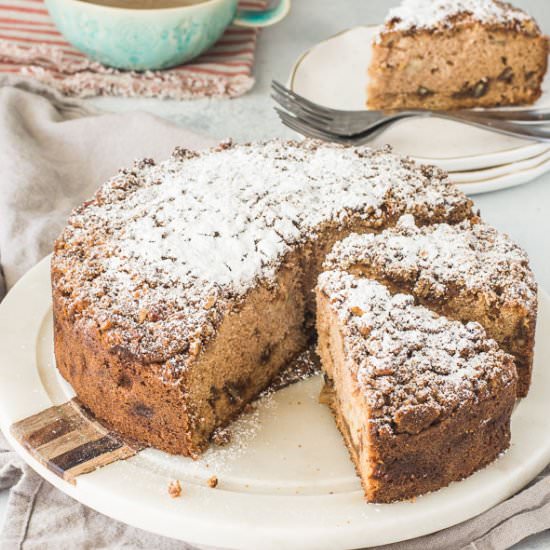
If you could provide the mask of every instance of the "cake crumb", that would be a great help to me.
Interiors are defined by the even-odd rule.
[[[173,498],[178,498],[182,495],[182,490],[181,485],[179,480],[171,481],[168,487],[168,491],[169,495]]]
[[[148,311],[145,309],[140,309],[138,313],[138,323],[142,323],[146,320],[148,315]]]
[[[231,433],[229,429],[225,428],[219,428],[214,431],[212,437],[212,441],[215,445],[220,446],[224,446],[230,443],[231,439]]]
[[[208,480],[208,485],[210,488],[214,488],[217,487],[218,483],[218,479],[217,476],[213,475]]]

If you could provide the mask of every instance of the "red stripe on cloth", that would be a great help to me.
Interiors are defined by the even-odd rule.
[[[201,67],[194,65],[190,65],[186,66],[182,66],[178,72],[182,73],[183,72],[188,72],[192,73],[196,72],[213,75],[222,76],[246,76],[250,73],[247,71],[235,72],[231,72],[209,69]]]
[[[3,30],[13,32],[24,32],[32,34],[43,35],[49,35],[54,36],[61,37],[61,35],[58,31],[40,28],[32,27],[24,27],[9,25],[2,24],[0,19],[0,30]]]
[[[223,57],[229,56],[232,57],[244,55],[249,55],[247,54],[253,55],[255,50],[251,48],[235,51],[230,51],[218,50],[214,51],[214,47],[211,52],[207,52],[201,55],[201,59],[204,56],[208,56],[214,58],[218,56]]]
[[[209,60],[211,61],[206,61],[202,64],[214,64],[231,67],[235,67],[250,68],[253,64],[252,60],[247,61],[247,60],[232,61],[230,60],[224,60],[217,63],[213,60]],[[197,59],[197,64],[201,64],[202,57]]]
[[[58,40],[60,41],[38,39],[34,39],[29,37],[9,36],[9,35],[0,34],[0,39],[5,40],[14,40],[18,42],[30,43],[37,44],[42,44],[60,46],[65,46],[65,47],[69,46],[69,42]]]
[[[41,14],[48,15],[48,11],[43,9],[23,7],[22,6],[4,5],[0,5],[0,10],[20,12],[21,13],[28,13]]]
[[[0,22],[5,23],[17,25],[22,24],[26,25],[41,26],[45,26],[51,28],[55,28],[55,25],[53,23],[46,21],[37,21],[30,19],[3,18],[0,17]]]
[[[172,68],[170,71],[178,72],[188,70],[192,70],[196,67],[212,70],[216,70],[220,72],[227,72],[228,74],[232,74],[238,71],[245,71],[249,72],[249,67],[240,63],[228,64],[224,62],[218,63],[212,61],[208,61],[202,62],[198,59],[197,62],[192,64],[183,64]]]

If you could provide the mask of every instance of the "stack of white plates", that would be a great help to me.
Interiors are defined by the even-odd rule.
[[[469,194],[483,193],[527,183],[550,169],[550,145],[502,135],[459,123],[440,119],[414,118],[400,121],[371,141],[372,147],[390,143],[397,152],[409,155],[420,161],[440,166],[450,172],[450,179]],[[292,90],[319,104],[339,109],[356,110],[365,109],[367,78],[367,70],[370,60],[370,44],[378,27],[357,27],[341,33],[316,45],[300,57],[293,68],[289,83]],[[543,95],[536,103],[537,108],[550,107],[550,80],[546,78]]]

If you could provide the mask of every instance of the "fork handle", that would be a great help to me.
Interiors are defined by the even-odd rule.
[[[550,122],[550,109],[546,108],[537,108],[533,109],[509,109],[498,111],[500,110],[463,110],[461,112],[467,115],[471,114],[476,116],[480,116],[484,118],[489,118],[495,120],[506,120],[512,122],[519,122],[527,124],[544,124]]]
[[[502,134],[537,141],[550,142],[550,132],[542,127],[530,126],[515,122],[498,119],[491,119],[471,113],[458,113],[451,115],[445,114],[444,118],[448,116],[450,120],[457,120],[473,126],[485,129],[489,129]]]
[[[539,126],[530,126],[498,119],[490,119],[482,115],[474,114],[474,112],[456,112],[452,113],[439,111],[401,111],[389,116],[388,119],[393,121],[414,116],[419,116],[429,118],[439,118],[464,123],[478,128],[491,130],[495,132],[510,136],[541,142],[550,142],[550,132]]]

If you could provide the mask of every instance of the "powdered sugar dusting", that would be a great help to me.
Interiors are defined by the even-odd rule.
[[[237,461],[237,459],[247,452],[251,443],[262,429],[262,417],[276,415],[277,403],[273,397],[273,393],[266,392],[255,402],[255,406],[248,411],[242,414],[232,423],[228,429],[231,435],[231,439],[227,446],[218,447],[212,445],[199,460],[203,464],[207,464],[213,472],[225,474],[231,472]]]
[[[146,160],[116,176],[101,188],[94,199],[75,212],[57,245],[53,263],[54,282],[76,322],[100,328],[107,344],[141,356],[144,361],[167,361],[167,380],[215,331],[224,314],[259,283],[273,284],[282,260],[300,243],[315,240],[322,225],[340,227],[360,219],[375,230],[405,212],[420,213],[427,221],[468,216],[470,203],[463,194],[446,184],[446,174],[432,167],[419,166],[386,150],[354,149],[308,142],[300,143],[274,141],[261,144],[237,146],[226,145],[200,154],[179,149],[171,159],[158,165]]]
[[[478,323],[470,322],[465,325],[438,315],[421,306],[415,306],[413,296],[401,294],[392,295],[383,285],[364,277],[357,277],[340,269],[321,273],[318,284],[320,291],[328,297],[343,326],[344,348],[348,367],[354,369],[360,387],[363,391],[369,407],[371,422],[397,432],[417,433],[434,423],[446,418],[459,406],[477,400],[482,392],[490,393],[515,382],[516,376],[512,357],[499,350],[495,341],[487,338],[484,330]]]
[[[435,299],[464,290],[474,293],[483,292],[487,302],[498,304],[520,304],[528,309],[536,308],[537,287],[526,253],[506,235],[483,223],[462,222],[456,225],[440,224],[424,227],[417,227],[412,216],[407,215],[402,217],[395,228],[388,229],[379,234],[352,235],[337,244],[327,259],[326,266],[338,266],[344,269],[359,265],[367,266],[382,277],[413,287],[414,294]]]
[[[493,0],[404,0],[400,5],[390,10],[386,18],[386,24],[390,26],[392,31],[406,31],[414,29],[432,29],[438,27],[450,27],[453,23],[452,17],[461,14],[467,14],[473,19],[482,23],[495,24],[507,24],[531,20],[530,16],[524,12],[506,3]]]

